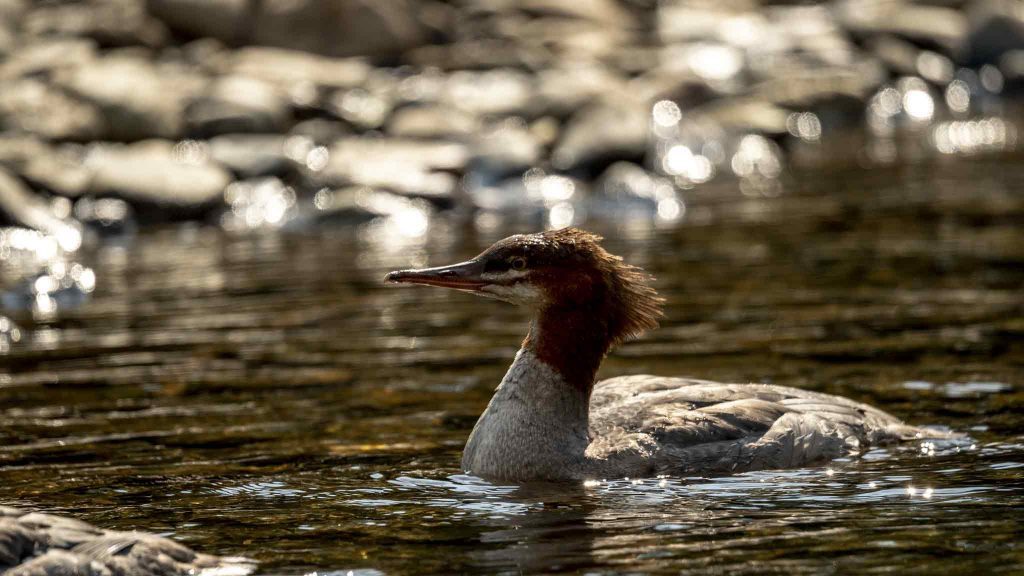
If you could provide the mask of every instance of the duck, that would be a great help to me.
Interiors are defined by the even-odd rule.
[[[466,473],[497,482],[569,481],[666,476],[718,476],[759,470],[806,467],[884,444],[943,436],[941,431],[910,425],[878,408],[843,397],[781,385],[724,383],[681,377],[630,375],[595,381],[598,369],[611,349],[658,326],[665,302],[652,286],[653,276],[603,249],[600,235],[571,227],[531,234],[519,234],[502,239],[468,261],[437,267],[392,271],[385,276],[385,283],[422,285],[452,289],[525,307],[533,312],[528,331],[517,354],[466,441],[461,464]]]

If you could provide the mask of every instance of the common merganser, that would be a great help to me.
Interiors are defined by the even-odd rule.
[[[482,478],[515,481],[728,474],[754,470],[805,466],[860,450],[870,445],[944,434],[912,426],[876,408],[841,397],[777,385],[721,383],[701,380],[645,375],[616,377],[595,383],[595,374],[610,348],[657,326],[664,301],[649,284],[653,277],[600,247],[600,236],[572,227],[559,230],[505,238],[467,262],[434,268],[394,271],[385,276],[387,282],[445,287],[528,307],[536,312],[521,348],[469,437],[462,458],[463,469]]]

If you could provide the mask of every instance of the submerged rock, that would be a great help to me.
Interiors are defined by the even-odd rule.
[[[231,180],[229,172],[209,160],[206,145],[195,141],[184,141],[177,144],[161,140],[152,140],[130,145],[96,147],[87,154],[86,165],[94,173],[88,192],[98,195],[112,195],[122,198],[150,215],[162,217],[198,216],[220,203],[222,193]]]
[[[130,575],[139,576],[152,576],[176,574],[228,574],[240,576],[251,573],[255,568],[255,563],[249,559],[237,557],[218,557],[197,553],[172,540],[143,532],[123,532],[107,531],[73,519],[0,506],[0,570],[11,576],[52,576],[57,574],[99,576]]]

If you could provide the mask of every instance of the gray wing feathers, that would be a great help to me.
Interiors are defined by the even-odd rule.
[[[657,473],[730,473],[760,469],[796,467],[837,457],[870,445],[921,436],[921,429],[909,426],[881,410],[844,398],[821,393],[767,384],[726,384],[697,380],[648,376],[628,376],[601,381],[594,386],[591,407],[591,436],[594,440],[588,450],[588,457],[599,459],[626,475]]]

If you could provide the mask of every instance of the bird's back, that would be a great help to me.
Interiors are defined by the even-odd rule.
[[[591,397],[590,432],[592,440],[586,454],[601,476],[650,476],[658,474],[726,474],[753,470],[798,467],[833,458],[874,445],[937,434],[908,425],[881,410],[845,398],[799,389],[767,384],[727,384],[707,381],[644,375],[613,378],[596,383]]]

